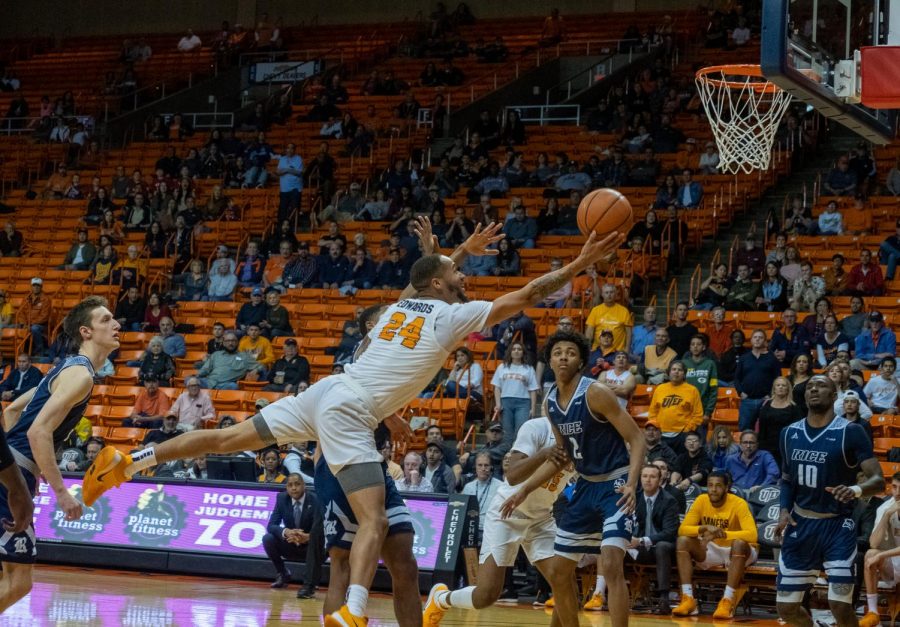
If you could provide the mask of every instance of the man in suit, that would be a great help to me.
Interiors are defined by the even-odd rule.
[[[668,600],[669,591],[671,586],[671,574],[679,523],[678,506],[674,497],[661,487],[662,477],[661,469],[657,465],[649,464],[641,469],[641,480],[642,492],[638,495],[635,512],[637,522],[627,554],[640,564],[655,564],[657,573],[657,603],[652,609],[654,614],[669,615],[671,611]],[[598,610],[602,609],[606,588],[605,579],[602,575],[598,575],[593,597],[585,604],[585,610]]]
[[[305,561],[306,573],[304,579],[304,585],[297,593],[297,598],[314,598],[316,586],[320,580],[324,554],[323,512],[315,495],[306,492],[305,485],[300,475],[292,472],[287,479],[285,492],[278,495],[275,507],[270,517],[267,528],[269,532],[263,536],[263,545],[266,553],[278,572],[271,588],[282,588],[288,585],[292,575],[285,565],[285,559],[296,561]]]
[[[17,359],[17,366],[3,382],[0,386],[0,398],[4,401],[10,401],[14,400],[30,389],[36,387],[40,382],[43,376],[40,370],[31,364],[31,359],[26,353],[21,353]]]

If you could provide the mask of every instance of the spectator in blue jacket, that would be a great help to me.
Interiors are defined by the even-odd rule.
[[[4,401],[10,401],[14,400],[24,393],[38,385],[42,379],[43,375],[39,369],[32,365],[30,356],[22,351],[17,358],[17,366],[0,385],[0,398]]]
[[[257,136],[257,140],[248,146],[244,154],[244,158],[249,167],[244,177],[242,188],[246,189],[251,187],[262,188],[266,185],[269,176],[266,167],[274,154],[274,150],[266,141],[265,132],[260,132]]]
[[[247,245],[245,255],[238,264],[236,270],[239,285],[246,287],[258,287],[262,284],[266,260],[259,253],[259,245],[254,241],[250,241]]]
[[[745,353],[738,359],[734,381],[735,387],[741,398],[739,409],[739,429],[743,431],[754,427],[757,420],[759,409],[770,392],[775,379],[781,375],[781,366],[774,354],[766,349],[766,336],[764,331],[760,329],[755,329],[751,337],[751,350]]]
[[[469,254],[463,263],[461,270],[466,276],[494,276],[493,270],[496,265],[496,256],[490,255],[474,256]]]
[[[725,470],[731,473],[733,480],[733,485],[747,491],[751,494],[766,486],[776,485],[781,475],[776,461],[772,454],[767,451],[759,450],[758,437],[754,430],[744,430],[741,435],[741,452],[727,457],[725,461]]]
[[[775,330],[769,344],[769,351],[772,352],[783,368],[789,368],[795,357],[800,354],[809,355],[813,344],[813,338],[810,338],[806,328],[797,323],[797,315],[795,310],[788,308],[782,313],[782,326]]]
[[[700,183],[692,180],[693,171],[689,168],[685,168],[682,174],[682,183],[677,192],[676,201],[676,206],[680,208],[697,208],[701,204],[703,196],[703,189]]]
[[[376,278],[376,267],[374,263],[368,256],[364,248],[357,248],[355,252],[346,278],[340,288],[341,293],[345,295],[355,294],[360,289],[370,289],[375,286]]]
[[[536,221],[526,215],[525,207],[521,205],[517,205],[514,210],[513,217],[504,224],[503,231],[506,235],[506,239],[512,243],[515,248],[524,248],[531,249],[535,248],[535,240],[537,236],[538,230]]]
[[[381,262],[378,267],[375,284],[383,289],[404,289],[409,282],[409,267],[400,258],[400,252],[398,248],[391,248],[387,259]]]
[[[339,289],[350,275],[350,266],[349,259],[342,254],[342,250],[339,244],[333,243],[329,248],[328,254],[320,257],[319,270],[319,278],[324,289]]]
[[[896,337],[894,332],[885,326],[883,315],[877,311],[872,311],[868,316],[869,327],[861,332],[855,339],[855,357],[851,363],[853,369],[877,369],[883,358],[896,356]]]

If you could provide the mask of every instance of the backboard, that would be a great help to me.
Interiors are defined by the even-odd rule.
[[[795,98],[813,107],[820,113],[844,125],[870,141],[881,144],[888,142],[894,137],[896,110],[872,110],[859,103],[859,49],[865,46],[886,45],[900,35],[900,28],[891,29],[891,19],[900,20],[900,1],[892,0],[898,5],[891,12],[891,0],[763,0],[761,51],[760,65],[763,73],[769,80],[793,94]]]

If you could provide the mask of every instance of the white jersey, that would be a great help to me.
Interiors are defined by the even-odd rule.
[[[345,373],[371,395],[376,404],[376,418],[380,420],[404,407],[424,389],[444,364],[449,354],[457,349],[471,333],[484,329],[493,303],[485,301],[475,301],[463,304],[450,304],[440,300],[410,298],[389,306],[368,335],[368,345],[356,361],[345,366]]]
[[[516,510],[512,517],[523,517],[540,520],[551,516],[554,503],[575,472],[568,470],[562,470],[542,486],[532,492]],[[534,457],[540,450],[557,444],[549,418],[541,417],[527,420],[520,428],[511,450],[523,453],[529,457]],[[522,485],[511,486],[505,479],[498,489],[494,502],[498,508],[502,503],[521,489]]]
[[[886,535],[887,537],[887,542],[877,547],[872,547],[884,550],[891,549],[900,546],[900,518],[895,511],[890,518]],[[886,513],[894,504],[894,498],[888,497],[882,505],[880,505],[876,511],[876,517],[874,526],[877,527]]]
[[[601,382],[610,382],[619,385],[623,385],[631,375],[630,370],[625,370],[620,374],[617,375],[614,370],[608,370],[603,373],[602,378],[597,378]],[[617,401],[623,409],[627,409],[628,399],[617,396]]]

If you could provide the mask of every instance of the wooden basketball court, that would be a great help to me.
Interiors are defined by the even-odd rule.
[[[133,626],[261,627],[267,625],[319,625],[323,592],[314,600],[296,600],[297,585],[283,590],[271,590],[265,582],[138,573],[134,572],[42,566],[35,569],[35,585],[32,593],[0,617],[1,626],[41,627],[62,625]],[[516,606],[498,606],[479,612],[451,610],[441,624],[451,627],[484,625],[515,626],[550,625],[550,612],[523,604]],[[386,595],[375,595],[370,602],[370,626],[394,626],[391,601]],[[711,616],[679,620],[635,614],[629,623],[636,626],[683,625],[712,625]],[[599,627],[610,623],[607,613],[582,613],[580,625]],[[777,621],[738,617],[733,623],[751,625],[777,625]]]

